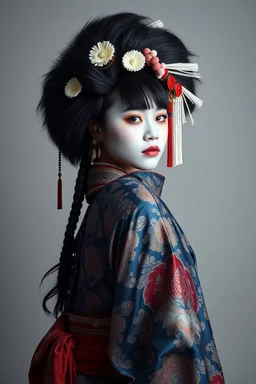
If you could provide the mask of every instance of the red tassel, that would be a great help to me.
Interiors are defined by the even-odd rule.
[[[57,210],[62,209],[62,181],[61,176],[62,178],[61,167],[61,152],[59,149],[58,158],[58,182],[57,199]]]
[[[168,139],[167,158],[167,167],[173,167],[173,131],[172,127],[173,115],[173,103],[171,99],[169,99],[168,108]]]
[[[57,209],[62,209],[62,186],[61,173],[59,173],[58,186],[58,194],[57,199],[58,197],[57,205]]]

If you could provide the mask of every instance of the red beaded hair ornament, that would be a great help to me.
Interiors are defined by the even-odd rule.
[[[155,50],[151,50],[147,47],[143,51],[147,65],[152,67],[156,77],[164,84],[168,92],[168,136],[167,159],[167,167],[173,167],[183,163],[182,150],[182,125],[186,122],[184,106],[185,101],[191,120],[193,126],[194,122],[187,103],[185,96],[189,98],[189,100],[201,108],[202,101],[175,80],[175,78],[171,73],[192,77],[200,78],[200,74],[191,72],[197,71],[197,64],[186,63],[172,64],[167,65],[164,63],[160,63],[160,61]]]

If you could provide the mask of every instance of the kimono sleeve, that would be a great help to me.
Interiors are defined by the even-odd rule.
[[[195,307],[197,303],[196,294],[191,277],[187,274],[182,262],[173,252],[170,240],[170,228],[166,228],[167,222],[161,215],[157,205],[142,204],[118,221],[112,235],[112,250],[115,260],[115,275],[116,279],[113,303],[109,350],[109,355],[112,363],[117,371],[130,379],[129,383],[162,383],[179,382],[185,384],[199,383],[200,376],[191,356],[191,346],[199,341],[200,325],[195,314]],[[190,306],[184,307],[184,298]]]

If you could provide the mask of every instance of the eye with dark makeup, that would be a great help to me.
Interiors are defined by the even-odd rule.
[[[137,122],[139,121],[134,119],[139,119],[141,121],[142,121],[140,117],[136,115],[132,116],[126,119],[128,122],[135,123],[139,123]]]
[[[167,114],[164,114],[157,116],[156,120],[160,122],[164,122],[167,120],[168,116]],[[160,121],[159,118],[164,118]]]
[[[143,122],[143,120],[141,116],[137,115],[131,115],[133,116],[129,116],[124,118],[125,120],[126,121],[130,123],[135,124],[139,123],[140,122],[138,121]],[[168,117],[167,114],[161,114],[156,117],[156,121],[162,123],[166,121]],[[138,119],[140,120],[137,120]]]

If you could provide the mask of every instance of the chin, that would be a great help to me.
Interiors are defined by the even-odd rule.
[[[124,161],[124,159],[117,161],[116,164],[117,165],[122,168],[127,172],[134,172],[140,170],[144,170],[146,171],[153,170],[158,166],[160,159],[161,158],[148,158],[150,159],[139,160],[135,162],[129,162],[128,160]]]
[[[137,164],[133,164],[130,166],[141,170],[151,170],[155,169],[158,165],[159,164],[159,160],[157,161],[153,161],[150,163],[149,161],[147,165],[145,162],[142,162]]]

